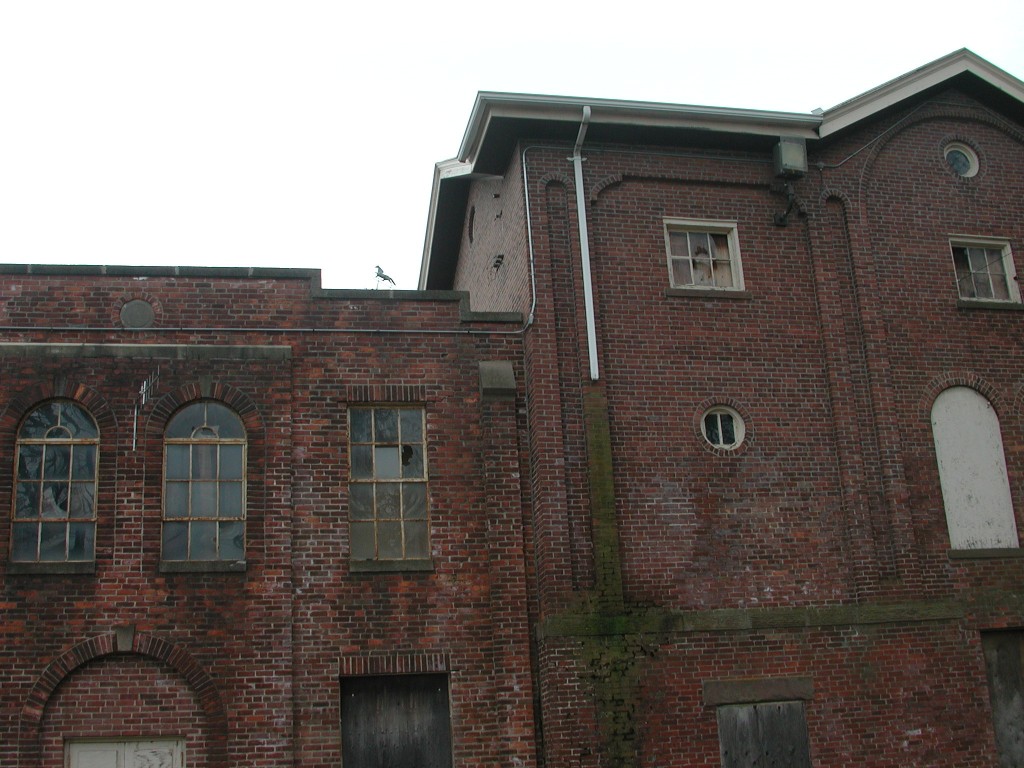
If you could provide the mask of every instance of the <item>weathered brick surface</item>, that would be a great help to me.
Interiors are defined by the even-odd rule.
[[[185,270],[106,274],[94,269],[53,269],[42,275],[11,268],[0,275],[3,389],[0,393],[0,432],[6,461],[0,462],[0,551],[9,552],[13,451],[19,420],[30,407],[53,396],[74,399],[94,413],[102,433],[95,574],[17,574],[0,560],[0,765],[63,766],[63,739],[183,737],[190,766],[337,766],[340,761],[340,675],[430,671],[449,673],[454,753],[460,765],[532,765],[534,750],[523,509],[518,479],[522,398],[485,405],[479,395],[479,360],[510,360],[520,369],[520,339],[503,325],[460,320],[460,297],[319,291],[312,277],[300,273]],[[242,416],[248,436],[246,571],[161,573],[160,536],[163,428],[178,407],[199,397],[224,401]],[[352,573],[348,558],[348,405],[370,402],[423,404],[427,414],[432,572]],[[141,296],[156,306],[156,327],[137,331],[120,328],[119,305]],[[139,385],[160,370],[153,398],[132,416]],[[126,652],[114,643],[118,627],[135,644]],[[57,350],[26,346],[39,343],[68,345]]]
[[[814,766],[994,766],[996,761],[980,631],[1024,627],[1024,557],[950,555],[930,422],[931,403],[948,386],[970,386],[985,395],[999,416],[1011,488],[1020,519],[1024,465],[1019,329],[1024,313],[959,304],[948,243],[953,233],[1007,238],[1024,268],[1024,130],[991,107],[953,88],[884,113],[810,148],[810,172],[793,184],[796,207],[785,228],[772,222],[788,203],[772,171],[770,138],[659,147],[587,143],[584,168],[601,377],[590,381],[571,145],[520,135],[504,177],[471,180],[454,287],[473,294],[320,291],[315,274],[284,271],[58,268],[0,269],[0,524],[0,553],[9,551],[14,440],[21,415],[45,398],[69,397],[93,412],[101,430],[96,569],[93,574],[23,574],[0,558],[0,766],[58,766],[67,738],[173,736],[186,738],[190,765],[324,768],[341,764],[341,676],[447,672],[456,765],[594,768],[717,766],[720,761],[715,707],[703,690],[771,689],[771,681],[800,679]],[[159,560],[163,427],[178,406],[206,396],[237,409],[249,435],[246,571],[162,573]],[[347,499],[349,406],[374,403],[422,403],[427,417],[432,571],[373,573],[350,568]],[[736,299],[669,291],[663,224],[666,217],[736,221],[746,290]],[[746,420],[747,441],[734,453],[712,450],[700,436],[700,414],[715,403],[733,407]],[[511,361],[516,380],[515,400],[481,396],[479,361]],[[973,180],[952,175],[940,151],[950,138],[975,147],[983,169]],[[137,298],[154,306],[154,328],[124,330],[119,308]],[[155,397],[133,416],[138,385],[160,370]],[[470,311],[523,313],[522,319],[474,316]]]
[[[1016,596],[1024,565],[1013,551],[992,559],[951,557],[929,419],[932,401],[946,386],[967,385],[983,393],[997,410],[1020,527],[1024,447],[1020,407],[1019,312],[960,307],[948,243],[954,233],[1008,238],[1020,272],[1024,241],[1024,136],[1020,126],[955,87],[900,110],[883,113],[828,141],[810,144],[810,172],[793,184],[797,206],[785,228],[772,223],[788,202],[773,174],[770,143],[657,147],[587,143],[583,155],[601,378],[590,384],[570,142],[532,148],[523,179],[522,150],[536,143],[523,133],[503,181],[475,182],[467,206],[476,206],[474,244],[463,238],[456,288],[473,289],[475,310],[505,308],[509,299],[487,293],[480,243],[515,241],[505,216],[481,233],[481,211],[522,184],[529,200],[537,293],[534,324],[524,337],[537,572],[538,682],[547,766],[718,766],[716,710],[700,699],[704,681],[808,676],[815,686],[806,707],[812,760],[816,766],[990,766],[996,764],[980,631],[1024,626],[1024,607]],[[666,217],[735,221],[738,228],[746,293],[739,299],[681,295],[668,289],[663,222]],[[732,455],[710,450],[700,435],[700,415],[713,404],[731,405],[747,422],[747,443]],[[977,178],[959,179],[945,163],[941,148],[951,138],[974,146],[983,166]],[[528,270],[527,249],[510,249],[501,270]],[[612,466],[613,516],[595,475]],[[516,306],[532,305],[527,283],[520,280]]]

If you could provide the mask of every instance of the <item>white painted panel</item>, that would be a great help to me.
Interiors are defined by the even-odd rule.
[[[932,426],[950,541],[952,549],[1014,548],[1019,545],[998,418],[989,401],[974,390],[966,387],[953,387],[940,393],[932,407]]]
[[[184,746],[181,740],[162,740],[99,742],[70,742],[67,748],[67,765],[71,768],[184,768]]]
[[[124,768],[119,759],[121,757],[120,750],[116,745],[104,744],[72,744],[69,751],[68,765],[72,768]]]

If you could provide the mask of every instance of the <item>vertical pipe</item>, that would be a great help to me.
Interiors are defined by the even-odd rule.
[[[595,381],[599,379],[595,316],[590,257],[589,238],[586,214],[586,205],[583,175],[581,150],[591,115],[591,108],[584,105],[582,119],[571,159],[574,166],[574,173],[578,222],[579,230],[587,333],[589,357],[590,378]]]

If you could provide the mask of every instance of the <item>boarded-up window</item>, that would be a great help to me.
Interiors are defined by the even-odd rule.
[[[932,427],[950,542],[953,549],[1014,548],[1019,545],[998,417],[988,400],[976,391],[967,387],[952,387],[939,394],[932,407]]]
[[[803,701],[750,703],[718,706],[718,721],[722,762],[723,768],[811,768]]]
[[[341,686],[343,768],[451,768],[452,763],[447,676],[440,674],[404,675],[344,678]]]
[[[1021,659],[1024,648],[1024,631],[996,631],[981,634],[985,657],[996,741],[999,754],[1001,768],[1018,768],[1024,765],[1024,664]]]
[[[71,768],[185,768],[183,743],[179,740],[156,740],[107,742],[70,742],[67,746],[67,765]]]

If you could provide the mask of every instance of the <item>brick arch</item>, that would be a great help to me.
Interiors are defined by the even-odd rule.
[[[693,414],[692,423],[694,434],[702,448],[711,454],[725,458],[737,457],[748,452],[754,444],[755,436],[750,412],[741,401],[730,396],[710,396],[701,401],[697,406]],[[704,437],[702,427],[703,416],[707,411],[716,406],[725,406],[735,410],[743,421],[745,436],[743,442],[734,449],[722,449],[710,445]]]
[[[986,398],[992,405],[998,416],[1005,413],[1009,404],[1007,400],[997,388],[978,374],[968,371],[950,371],[934,377],[926,386],[924,393],[920,401],[920,413],[930,424],[932,407],[939,394],[949,388],[960,386],[971,388]]]
[[[201,381],[180,388],[166,394],[155,403],[146,424],[146,434],[154,439],[161,440],[169,419],[179,408],[191,402],[204,399],[216,400],[223,403],[233,409],[241,419],[249,439],[263,431],[263,423],[257,406],[247,394],[229,384],[222,382]]]
[[[868,179],[878,158],[885,149],[897,136],[918,125],[939,120],[954,120],[964,122],[971,122],[983,124],[1002,132],[1019,143],[1024,145],[1024,133],[996,114],[967,106],[940,105],[930,104],[912,110],[878,137],[872,147],[868,151],[861,175],[862,180]],[[950,140],[948,136],[943,141]]]
[[[567,188],[571,187],[573,182],[567,175],[556,172],[552,172],[544,175],[536,181],[537,186],[542,189],[554,184],[565,186]]]
[[[227,712],[214,681],[183,646],[144,632],[130,632],[130,647],[125,648],[127,637],[118,638],[116,632],[109,632],[83,640],[51,661],[36,680],[22,710],[19,740],[19,768],[37,768],[40,760],[39,734],[47,704],[59,685],[75,671],[91,661],[119,653],[135,654],[165,663],[182,676],[195,693],[209,726],[209,764],[214,768],[227,768],[227,737],[228,723]]]
[[[165,313],[164,305],[160,298],[146,291],[139,290],[127,292],[118,298],[111,307],[111,322],[113,327],[124,328],[120,314],[124,305],[133,300],[139,300],[147,302],[152,307],[154,314],[154,321],[151,327],[155,328],[160,326]]]
[[[0,444],[7,444],[15,439],[18,427],[26,414],[34,408],[46,401],[56,399],[70,400],[84,407],[96,421],[102,439],[105,434],[113,434],[116,427],[116,418],[107,401],[95,390],[83,383],[61,377],[49,381],[45,381],[16,393],[0,416]]]
[[[624,178],[622,174],[611,174],[599,180],[591,186],[591,190],[587,199],[591,204],[596,203],[599,197],[605,190],[622,182]]]

